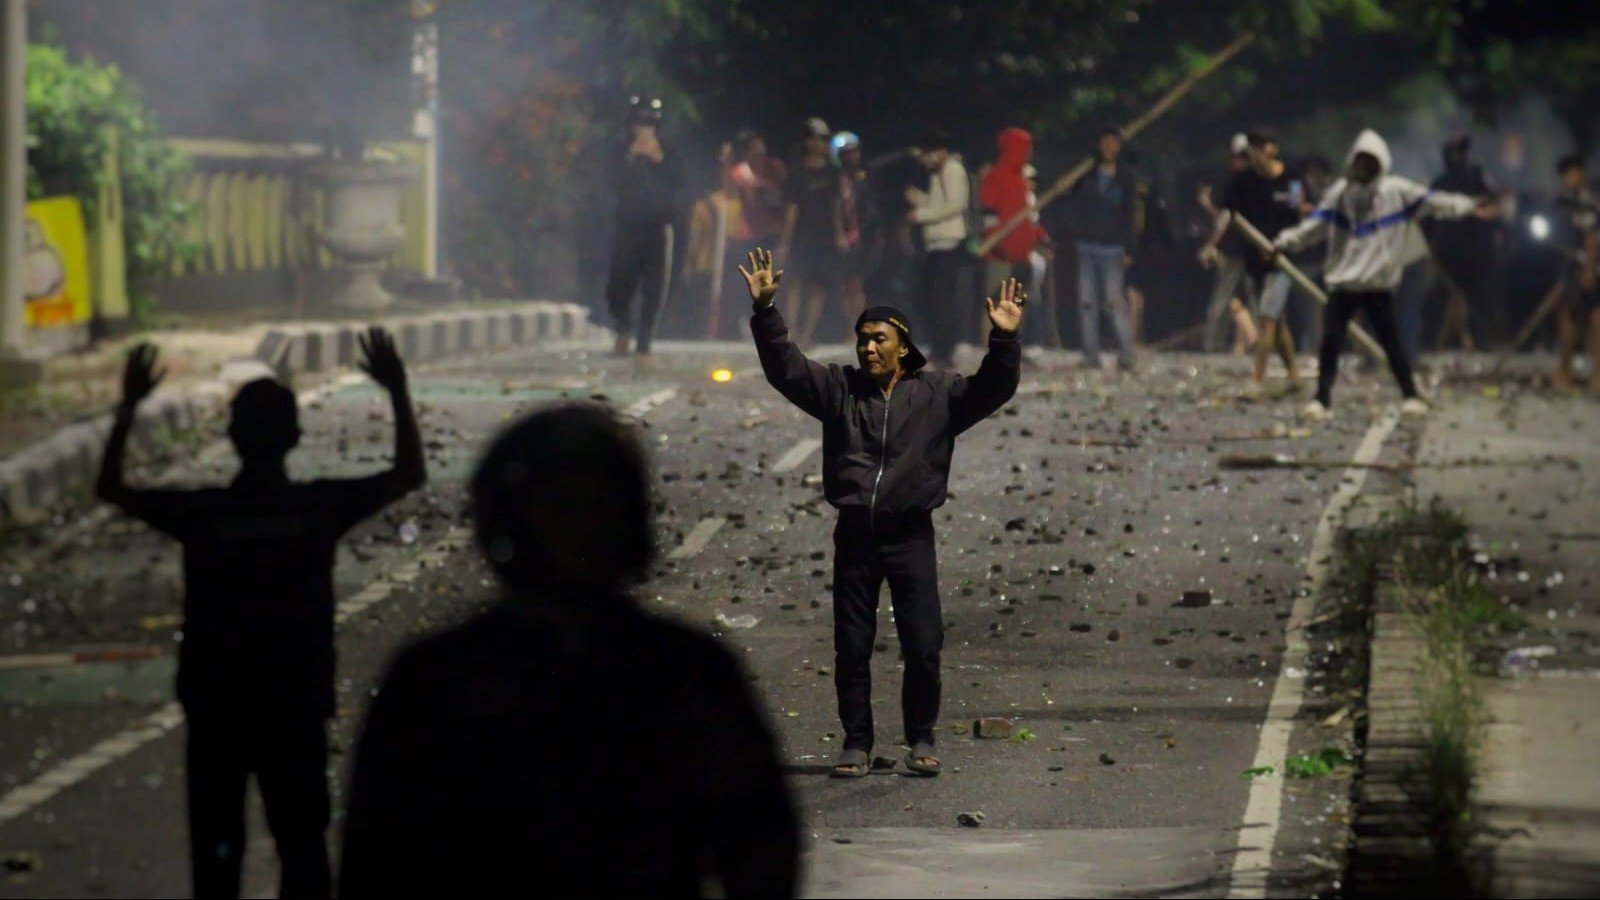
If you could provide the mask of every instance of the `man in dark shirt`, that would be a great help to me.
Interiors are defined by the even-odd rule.
[[[1129,165],[1121,158],[1125,140],[1120,129],[1111,126],[1102,130],[1096,142],[1096,165],[1068,194],[1066,205],[1076,244],[1078,263],[1078,302],[1084,362],[1090,369],[1100,369],[1099,321],[1102,309],[1109,315],[1118,347],[1118,368],[1130,371],[1134,365],[1134,335],[1125,289],[1125,272],[1133,263],[1136,240],[1137,181]]]
[[[974,376],[925,371],[926,360],[912,342],[907,318],[893,307],[877,306],[865,310],[856,323],[858,367],[824,366],[807,358],[789,338],[782,317],[773,305],[782,271],[774,269],[772,253],[758,248],[749,255],[750,269],[741,266],[755,307],[750,326],[768,383],[798,408],[823,422],[823,493],[840,514],[834,537],[835,682],[845,739],[832,773],[839,778],[868,775],[874,738],[870,670],[881,585],[888,582],[905,665],[902,705],[910,771],[924,775],[940,774],[933,736],[941,690],[939,660],[943,638],[932,511],[944,503],[955,438],[1003,406],[1014,393],[1019,380],[1021,352],[1017,335],[1026,298],[1015,278],[1002,284],[999,301],[985,300],[991,327],[988,352]]]
[[[489,447],[471,483],[476,540],[502,583],[503,601],[472,621],[407,648],[394,659],[370,710],[357,751],[341,862],[340,897],[698,896],[709,886],[728,897],[794,897],[799,856],[796,816],[781,774],[771,732],[753,700],[740,662],[710,637],[641,610],[629,593],[652,569],[654,546],[649,468],[635,431],[598,406],[562,406],[534,414],[511,426]]]
[[[327,757],[326,722],[334,713],[334,563],[337,540],[354,525],[425,482],[421,439],[409,400],[404,367],[388,333],[374,327],[362,341],[363,369],[389,392],[396,421],[396,456],[391,470],[364,478],[293,483],[286,477],[285,458],[300,438],[295,394],[273,379],[246,383],[232,401],[229,434],[242,462],[240,472],[228,487],[196,490],[134,489],[123,483],[123,458],[136,407],[157,385],[155,348],[143,344],[131,351],[123,378],[123,396],[105,452],[97,490],[99,497],[182,542],[185,583],[183,639],[180,646],[177,691],[188,721],[187,772],[194,891],[197,897],[238,897],[245,840],[244,805],[248,777],[255,774],[280,858],[282,896],[329,897],[331,878],[324,835],[331,811],[325,772]]]
[[[800,162],[788,175],[783,187],[785,209],[780,251],[793,267],[800,284],[793,293],[797,300],[788,312],[796,323],[796,342],[804,347],[809,346],[829,298],[840,286],[847,243],[844,226],[843,182],[840,171],[830,160],[828,150],[829,130],[824,120],[813,118],[806,121],[806,132]]]
[[[1278,139],[1264,128],[1247,133],[1250,166],[1234,174],[1225,188],[1220,205],[1230,216],[1240,216],[1264,235],[1272,237],[1301,220],[1300,206],[1305,198],[1304,182],[1282,162]],[[1287,370],[1290,394],[1299,394],[1301,387],[1295,357],[1294,341],[1284,315],[1291,288],[1289,278],[1251,246],[1243,254],[1246,276],[1258,301],[1258,329],[1253,377],[1247,388],[1247,396],[1261,396],[1268,362],[1274,350],[1280,355]]]
[[[1493,318],[1493,298],[1496,224],[1475,218],[1454,220],[1428,219],[1422,225],[1435,266],[1445,289],[1446,297],[1436,345],[1441,350],[1453,339],[1461,349],[1470,352],[1477,346],[1471,326],[1474,312],[1482,318]],[[1471,159],[1471,137],[1460,134],[1443,146],[1444,171],[1430,184],[1433,190],[1476,196],[1488,196],[1494,193],[1481,165]]]
[[[662,305],[670,291],[677,236],[675,226],[682,213],[683,174],[675,156],[665,152],[659,134],[662,113],[661,100],[635,97],[630,100],[627,143],[615,165],[617,209],[609,275],[605,291],[608,306],[617,327],[614,355],[626,356],[630,348],[630,330],[634,333],[633,348],[641,365],[648,359]],[[637,317],[632,313],[635,292],[643,292]]]

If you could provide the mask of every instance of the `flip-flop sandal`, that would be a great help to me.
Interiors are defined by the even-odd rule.
[[[936,757],[934,746],[931,742],[918,742],[912,746],[906,759],[907,768],[914,774],[930,777],[939,775],[942,770],[942,765]],[[921,761],[925,759],[932,760],[931,765]]]
[[[871,773],[871,760],[867,751],[856,749],[848,749],[841,752],[834,765],[831,772],[832,777],[839,778],[861,778]]]

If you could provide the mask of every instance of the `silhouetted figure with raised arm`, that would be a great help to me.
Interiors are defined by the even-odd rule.
[[[404,366],[388,333],[374,327],[362,341],[363,369],[390,393],[396,424],[395,464],[388,470],[365,478],[290,482],[284,461],[301,436],[295,394],[272,378],[244,384],[232,401],[229,434],[241,460],[240,472],[228,487],[191,490],[134,489],[123,483],[123,458],[136,407],[158,385],[155,348],[144,343],[131,351],[123,377],[123,396],[106,449],[97,490],[99,497],[182,542],[185,583],[183,639],[180,644],[177,689],[187,720],[187,779],[194,893],[198,897],[238,897],[245,840],[245,798],[249,775],[255,775],[281,863],[281,897],[329,897],[333,885],[324,834],[330,818],[326,724],[334,713],[334,563],[337,540],[354,525],[425,483],[425,467],[420,436],[409,398]]]
[[[598,406],[559,406],[511,425],[487,450],[470,485],[477,542],[502,583],[503,599],[493,610],[399,653],[372,705],[357,752],[341,863],[340,896],[699,896],[716,882],[727,897],[793,896],[797,886],[797,825],[768,727],[747,688],[741,665],[711,638],[641,610],[628,591],[647,577],[655,554],[647,460],[632,429]]]

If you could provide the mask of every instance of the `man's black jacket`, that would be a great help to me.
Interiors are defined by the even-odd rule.
[[[953,373],[914,371],[903,376],[887,399],[869,375],[853,366],[823,365],[808,359],[789,339],[787,328],[776,308],[769,306],[753,314],[750,325],[766,378],[788,400],[823,423],[823,475],[825,498],[836,508],[860,507],[882,515],[928,511],[944,504],[955,437],[999,409],[1014,395],[1020,376],[1021,345],[1015,336],[992,332],[989,349],[976,374],[969,377]]]

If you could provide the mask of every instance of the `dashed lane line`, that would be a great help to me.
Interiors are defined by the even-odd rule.
[[[669,559],[683,559],[696,554],[703,550],[709,543],[712,538],[727,520],[723,517],[715,516],[700,520],[685,538],[681,545],[673,550],[669,555]]]
[[[793,446],[778,459],[770,471],[776,473],[787,472],[796,468],[802,463],[814,452],[822,446],[822,441],[815,439],[804,439]]]
[[[16,819],[68,788],[83,781],[97,771],[174,730],[184,719],[179,703],[172,701],[141,719],[136,724],[96,744],[89,749],[52,767],[32,780],[0,796],[0,825]],[[449,555],[464,547],[470,539],[470,528],[454,525],[438,541],[388,574],[338,603],[335,616],[336,624],[344,622],[390,597],[397,586],[412,583],[428,568],[437,568]],[[365,376],[353,373],[299,394],[300,405],[305,406],[349,384],[365,380]],[[624,413],[636,419],[673,398],[677,393],[674,387],[655,392],[628,406]],[[206,453],[226,451],[225,440],[207,447]],[[701,548],[716,530],[713,526],[701,540]],[[175,466],[164,475],[176,473],[180,467]]]

